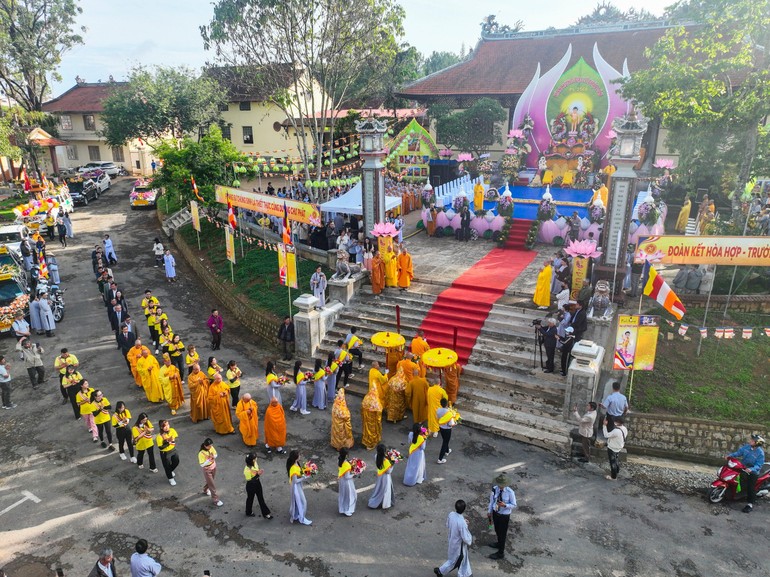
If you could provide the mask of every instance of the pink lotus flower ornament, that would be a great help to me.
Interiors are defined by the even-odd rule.
[[[655,168],[672,170],[675,169],[674,161],[671,159],[658,159],[653,165]]]
[[[518,129],[512,129],[508,134],[508,138],[522,138],[524,137],[524,133],[522,130]]]
[[[387,236],[394,237],[398,236],[398,231],[392,223],[376,223],[372,232],[373,235],[378,237],[383,236],[383,237]]]
[[[470,153],[460,153],[457,158],[458,162],[472,161],[474,156]]]
[[[580,241],[574,241],[564,248],[564,252],[573,257],[596,258],[601,255],[601,251],[596,249],[597,247],[595,243],[588,240],[584,240]]]

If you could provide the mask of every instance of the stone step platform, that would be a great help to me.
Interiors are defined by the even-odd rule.
[[[190,211],[185,208],[175,213],[164,220],[162,224],[162,228],[167,237],[172,238],[176,230],[189,223],[192,222],[192,217]]]

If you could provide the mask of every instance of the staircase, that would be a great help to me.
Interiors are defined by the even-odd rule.
[[[174,232],[178,229],[187,224],[192,222],[192,217],[190,211],[185,208],[175,213],[164,220],[162,224],[162,228],[164,232],[169,238],[173,238]]]
[[[538,446],[562,455],[569,455],[571,426],[560,419],[564,395],[564,380],[541,372],[538,358],[533,369],[534,332],[531,327],[532,319],[541,317],[537,311],[496,303],[485,322],[462,373],[457,405],[463,417],[463,424],[507,438]],[[409,343],[438,295],[445,289],[444,285],[414,282],[407,294],[388,290],[376,300],[367,285],[353,302],[340,314],[335,325],[327,334],[317,355],[325,360],[339,339],[344,339],[351,326],[357,326],[359,336],[367,342],[374,332],[396,330],[395,309],[399,304],[401,313],[401,332]],[[362,370],[354,369],[355,377],[351,379],[347,393],[362,396],[368,391],[368,362],[375,358],[384,359],[383,353],[367,346],[364,352],[365,366]],[[451,321],[447,326],[447,336],[451,339]]]
[[[518,219],[514,218],[509,232],[508,238],[505,243],[503,248],[510,248],[522,250],[526,248],[525,243],[533,221],[525,219]]]
[[[696,220],[695,218],[689,218],[688,221],[685,233],[686,236],[693,236],[697,235],[697,231]]]

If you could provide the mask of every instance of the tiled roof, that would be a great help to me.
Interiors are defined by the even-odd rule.
[[[70,112],[81,113],[99,113],[103,112],[103,102],[111,93],[115,86],[126,86],[125,82],[112,82],[108,83],[83,83],[77,84],[57,98],[42,104],[43,111],[51,113],[66,113]]]
[[[530,82],[539,62],[541,75],[552,68],[564,55],[568,47],[572,44],[572,54],[567,69],[582,56],[589,64],[593,63],[593,49],[596,44],[602,57],[617,70],[622,71],[623,61],[627,59],[630,72],[645,67],[644,49],[654,44],[665,32],[665,27],[620,31],[601,31],[571,34],[562,32],[549,35],[547,31],[541,36],[526,35],[503,39],[481,40],[470,59],[411,83],[400,90],[399,94],[405,97],[420,100],[438,96],[509,95],[521,94]]]
[[[256,66],[250,66],[234,67],[230,66],[218,67],[210,67],[204,71],[204,75],[218,82],[227,92],[229,102],[265,102],[275,90],[289,88],[294,80],[292,68],[290,64],[277,64],[272,66],[268,72]]]

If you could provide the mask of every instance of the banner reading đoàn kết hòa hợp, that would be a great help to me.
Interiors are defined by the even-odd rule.
[[[749,266],[770,266],[770,237],[762,236],[685,236],[666,235],[644,237],[640,237],[634,257],[638,263],[647,260],[654,263],[675,264],[707,264]]]

